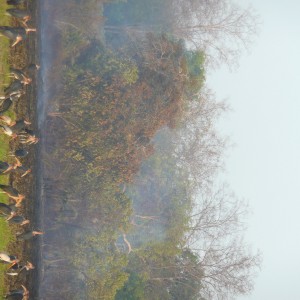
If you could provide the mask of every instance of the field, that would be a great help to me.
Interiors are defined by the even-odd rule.
[[[9,63],[8,65],[10,50],[10,43],[8,39],[1,36],[0,39],[0,96],[4,95],[4,87],[8,85],[10,81],[8,74],[9,68]],[[9,242],[13,239],[13,235],[4,218],[0,218],[0,252],[6,252]],[[9,139],[1,133],[0,138],[0,161],[7,161],[9,152]],[[1,26],[10,24],[10,17],[5,15],[5,11],[7,8],[5,1],[1,0],[0,5]],[[5,291],[4,284],[4,272],[6,265],[0,264],[0,296]],[[9,177],[1,175],[0,178],[0,184],[7,184],[9,181]],[[4,194],[0,194],[0,202],[7,203],[8,199]],[[11,111],[8,115],[12,116],[13,114]]]

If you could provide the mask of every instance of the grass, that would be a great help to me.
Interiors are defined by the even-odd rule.
[[[2,92],[3,88],[3,85],[7,85],[8,84],[10,80],[8,76],[7,76],[9,69],[8,60],[10,48],[10,42],[6,37],[2,36],[0,36],[0,81],[1,86],[0,88]],[[8,7],[6,4],[4,0],[0,0],[0,18],[1,22],[0,26],[9,25],[10,20],[8,16],[5,15],[5,12]]]
[[[6,37],[0,36],[0,95],[4,95],[4,87],[9,85],[10,79],[7,75],[9,72],[9,63],[8,63],[10,51],[10,41]],[[0,252],[6,252],[8,245],[14,238],[10,228],[7,224],[4,218],[0,218]],[[0,161],[6,161],[10,150],[9,145],[9,139],[5,136],[1,134],[0,137]],[[5,12],[8,7],[5,0],[0,0],[0,26],[10,25],[10,17],[5,15]],[[8,267],[5,265],[0,264],[0,298],[6,291],[5,284],[4,282],[5,278],[5,274],[4,270]],[[0,184],[8,184],[9,180],[8,176],[0,175]],[[8,198],[5,194],[0,194],[0,202],[8,203]],[[12,116],[13,114],[11,111],[8,115]]]

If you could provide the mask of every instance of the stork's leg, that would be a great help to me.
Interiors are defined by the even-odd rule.
[[[13,47],[17,45],[21,40],[22,42],[22,37],[18,36],[17,37],[15,41],[12,45],[11,47]]]

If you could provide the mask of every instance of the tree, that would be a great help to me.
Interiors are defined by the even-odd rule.
[[[145,299],[144,293],[145,285],[145,281],[142,277],[137,274],[133,273],[130,273],[129,279],[124,287],[118,291],[116,295],[115,300],[125,300],[123,299],[130,300],[141,300]]]
[[[153,295],[157,289],[168,290],[170,294],[168,299],[177,299],[175,295],[182,295],[183,299],[200,299],[223,300],[234,299],[235,296],[249,293],[253,288],[253,280],[256,271],[259,267],[261,259],[260,252],[253,253],[247,249],[241,237],[244,229],[241,219],[246,213],[246,208],[243,203],[235,199],[233,194],[228,191],[225,185],[215,191],[207,189],[207,190],[198,194],[194,209],[190,217],[190,226],[185,228],[186,236],[177,243],[177,251],[167,253],[175,245],[172,241],[156,243],[148,244],[143,253],[136,253],[144,258],[141,259],[140,271],[146,271],[148,275],[148,285]]]
[[[150,23],[144,23],[140,20],[132,19],[128,22],[117,26],[107,24],[106,29],[112,31],[126,31],[133,35],[141,36],[147,32],[164,32],[177,38],[186,41],[189,48],[200,50],[204,52],[206,56],[206,62],[213,66],[217,66],[221,63],[233,64],[237,64],[237,59],[243,49],[248,48],[257,32],[258,24],[258,18],[254,10],[250,7],[245,9],[229,0],[166,0],[161,7],[164,17],[160,22]],[[136,4],[135,0],[132,0],[127,3],[133,11]]]
[[[197,299],[225,299],[230,294],[247,293],[251,288],[252,271],[259,264],[259,256],[248,253],[240,243],[239,235],[235,235],[241,228],[239,219],[244,210],[226,190],[212,191],[211,184],[217,171],[221,166],[221,155],[226,141],[219,137],[214,126],[217,116],[227,108],[223,103],[217,103],[212,93],[202,88],[205,79],[204,66],[209,48],[223,40],[222,29],[234,36],[234,32],[226,28],[226,21],[238,26],[238,19],[221,5],[227,1],[197,1],[165,0],[164,7],[170,4],[171,24],[166,34],[158,33],[150,23],[145,27],[129,24],[123,27],[121,46],[114,52],[96,41],[86,38],[84,43],[79,43],[86,24],[62,24],[62,36],[68,49],[63,58],[66,65],[62,75],[62,89],[52,102],[53,112],[47,118],[47,127],[50,133],[47,140],[47,154],[51,154],[53,161],[46,168],[54,168],[52,174],[61,181],[72,181],[58,198],[68,208],[72,199],[80,199],[69,223],[70,215],[56,212],[62,224],[72,227],[72,234],[68,238],[61,236],[71,247],[72,264],[80,271],[78,281],[85,285],[91,299],[114,299],[116,292],[121,300],[129,296],[154,300],[186,298]],[[169,138],[172,145],[159,152],[152,141],[159,139],[155,134],[162,128],[171,135],[160,135],[161,145]],[[204,18],[211,8],[213,17],[209,26],[204,24],[194,25],[195,20],[204,22]],[[122,190],[122,184],[130,185],[134,181],[141,184],[129,194]],[[193,5],[198,6],[199,20],[191,9]],[[224,54],[229,55],[231,50],[224,47]],[[206,42],[206,34],[212,39],[211,43]],[[137,172],[143,179],[135,180]],[[155,149],[157,154],[148,159]],[[70,17],[76,19],[79,11]],[[125,247],[118,247],[120,241]],[[182,38],[186,35],[187,44]],[[224,60],[228,56],[219,56]],[[135,219],[131,216],[135,212]]]
[[[197,264],[203,271],[201,278],[201,284],[202,286],[201,295],[208,299],[231,299],[236,295],[249,293],[253,288],[253,277],[260,264],[261,256],[259,252],[253,254],[244,244],[241,236],[244,230],[244,228],[241,218],[245,216],[246,212],[246,208],[244,203],[237,200],[233,194],[228,189],[226,184],[215,190],[211,188],[199,190],[195,207],[193,213],[190,217],[191,223],[187,234],[185,238],[184,246],[191,251],[197,256]]]
[[[213,181],[216,174],[222,167],[222,156],[227,144],[227,140],[219,135],[216,128],[216,122],[221,114],[228,110],[226,103],[216,101],[215,96],[211,91],[206,88],[202,88],[198,93],[194,94],[191,100],[189,101],[183,117],[184,121],[178,125],[178,129],[173,134],[172,140],[175,146],[174,154],[180,165],[189,175],[190,179],[190,189],[192,185],[197,189],[201,186],[205,186]]]
[[[204,0],[200,1],[196,0],[170,0],[172,4],[170,7],[174,16],[172,26],[172,32],[179,38],[184,38],[192,48],[200,49],[205,52],[208,62],[217,65],[222,61],[229,64],[236,63],[236,60],[243,48],[247,48],[251,43],[253,37],[257,32],[258,17],[252,8],[245,9],[241,7],[229,0]]]

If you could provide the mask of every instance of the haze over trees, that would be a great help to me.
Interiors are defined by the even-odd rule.
[[[230,0],[205,0],[201,1],[193,0],[167,0],[162,2],[158,0],[151,1],[151,3],[140,2],[133,0],[121,5],[120,10],[123,14],[122,5],[125,11],[126,18],[112,21],[108,20],[108,24],[112,23],[119,24],[116,26],[106,26],[107,29],[113,29],[117,30],[118,26],[122,25],[121,30],[129,31],[132,35],[152,31],[162,31],[170,34],[175,38],[184,40],[190,48],[205,52],[207,62],[216,67],[222,63],[232,64],[236,64],[241,51],[248,48],[257,32],[258,17],[255,12],[251,7],[243,8]],[[143,10],[145,14],[138,14]],[[127,10],[126,6],[131,8]]]
[[[242,47],[247,46],[252,34],[256,31],[256,18],[249,10],[245,10],[226,0],[165,0],[129,0],[123,3],[113,3],[105,6],[105,39],[91,32],[87,36],[83,34],[87,24],[79,24],[80,14],[74,11],[71,18],[60,24],[60,38],[63,51],[59,62],[64,65],[61,78],[61,88],[56,96],[47,119],[49,130],[53,136],[49,138],[49,167],[59,162],[59,172],[54,175],[62,184],[72,178],[72,186],[66,185],[67,200],[57,216],[60,224],[74,228],[68,239],[71,266],[75,271],[72,280],[82,287],[89,299],[233,299],[236,295],[249,293],[253,288],[253,277],[260,263],[260,254],[249,251],[243,241],[243,218],[246,213],[246,205],[239,201],[226,185],[217,185],[216,177],[223,164],[222,155],[227,140],[220,136],[215,127],[216,120],[227,108],[225,103],[216,101],[213,93],[205,85],[205,70],[209,64],[230,63],[235,60]],[[77,201],[74,209],[81,212],[71,219],[63,213],[71,198]],[[84,5],[89,8],[95,1],[86,1]],[[82,295],[68,294],[79,300]]]

